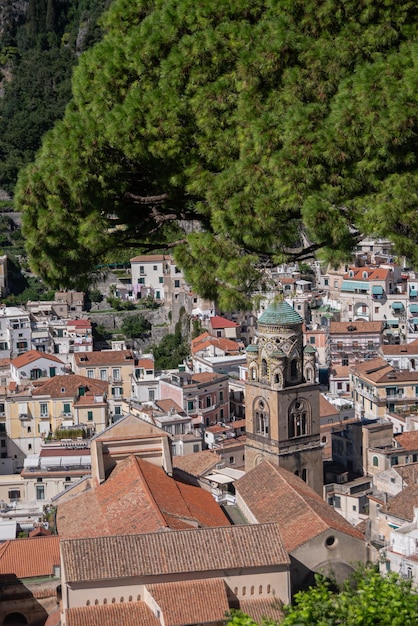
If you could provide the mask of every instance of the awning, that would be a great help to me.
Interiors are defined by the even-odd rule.
[[[204,477],[206,478],[205,479],[209,480],[218,484],[228,484],[234,482],[235,479],[231,477],[219,474],[212,474]]]
[[[409,307],[410,312],[414,314],[414,313],[418,313],[418,304],[411,304]]]
[[[372,288],[372,295],[382,295],[383,293],[383,287],[379,285],[373,285]]]
[[[404,306],[402,302],[399,302],[397,301],[392,303],[392,309],[395,310],[403,310],[404,308]]]
[[[411,318],[413,319],[411,320],[413,324],[417,325],[418,323],[418,317],[413,317],[415,318]]]
[[[369,288],[369,283],[360,281],[355,281],[343,280],[341,288],[341,291],[355,292],[358,291],[364,291],[368,292]]]
[[[418,291],[415,289],[410,289],[409,293],[410,297],[414,297],[418,296]]]
[[[398,327],[399,325],[399,320],[387,320],[387,324],[394,327]]]
[[[57,469],[59,468],[63,470],[70,468],[78,467],[87,465],[91,465],[91,455],[85,455],[81,456],[75,456],[53,457],[41,457],[41,468],[53,468]]]

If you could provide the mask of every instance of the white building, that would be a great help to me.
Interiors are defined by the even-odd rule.
[[[0,358],[14,358],[30,349],[31,345],[31,327],[29,314],[22,309],[15,307],[0,307]]]

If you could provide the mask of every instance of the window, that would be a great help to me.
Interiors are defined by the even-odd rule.
[[[187,405],[187,409],[188,411],[192,411],[194,407],[194,403],[193,400],[188,400]]]
[[[19,500],[21,496],[21,493],[19,489],[10,489],[8,492],[8,496],[11,501]]]
[[[121,407],[119,406],[115,406],[114,409],[114,414],[118,416],[122,415],[121,414]]]
[[[256,433],[262,435],[267,436],[269,433],[269,408],[266,402],[262,399],[257,399],[254,404],[254,424]]]
[[[328,278],[324,278],[324,285],[327,286],[329,285],[329,280]]]
[[[153,389],[148,389],[148,397],[150,401],[154,401],[155,397],[155,390]]]
[[[235,460],[233,456],[232,455],[229,459],[229,463],[231,464],[235,464]]]
[[[379,461],[377,456],[374,456],[372,460],[373,465],[374,467],[378,467],[379,465]]]
[[[48,415],[48,404],[46,403],[40,403],[40,413],[41,417],[47,417]]]
[[[311,336],[310,339],[310,344],[315,344],[316,340],[315,336]]]
[[[391,466],[398,465],[398,457],[396,456],[392,456],[390,462],[391,460]]]
[[[87,412],[87,417],[88,421],[93,421],[93,411],[88,410],[90,411]]]
[[[3,422],[1,422],[0,425],[0,432],[6,432],[6,424]]]
[[[0,415],[5,415],[5,405],[4,403],[0,403]]]
[[[115,397],[122,397],[123,393],[123,388],[121,387],[113,387],[112,390],[112,395]]]
[[[358,506],[354,505],[353,504],[352,509],[355,513],[357,511],[357,507]]]
[[[6,440],[2,439],[0,442],[0,447],[6,447]]]
[[[144,266],[140,266],[139,271],[140,269],[140,274],[144,274],[145,272]]]
[[[335,495],[334,498],[334,507],[338,509],[341,509],[341,500],[340,496]]]
[[[138,284],[144,285],[145,283],[145,278],[141,277],[143,278],[138,278]]]
[[[207,396],[206,399],[206,408],[207,408],[211,407],[212,403],[212,398],[209,396]]]
[[[199,452],[199,444],[193,444],[193,452],[195,453]]]
[[[100,380],[105,381],[107,380],[107,370],[105,369],[100,369],[99,373],[100,375]]]
[[[120,369],[119,368],[115,368],[113,369],[112,370],[112,377],[113,381],[120,381],[121,379],[120,373]]]
[[[180,286],[180,280],[175,280],[174,282],[174,286],[175,288],[179,288]]]
[[[303,399],[298,399],[294,401],[289,409],[288,420],[288,434],[289,438],[302,436],[310,434],[310,412],[308,406]]]
[[[160,284],[163,283],[163,277],[159,277],[159,282]]]
[[[154,265],[153,267],[153,271],[157,271],[158,267],[157,269],[157,265]]]
[[[224,398],[224,393],[225,392],[221,391],[219,393],[219,401],[222,402],[223,402]]]
[[[95,378],[94,377],[94,370],[90,369],[88,369],[87,372],[87,377],[91,379]]]
[[[45,489],[43,485],[37,485],[36,488],[36,499],[39,500],[44,500],[45,498]]]
[[[69,415],[71,412],[71,407],[70,403],[63,403],[63,413]]]

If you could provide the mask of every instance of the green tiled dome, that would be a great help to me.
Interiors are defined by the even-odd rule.
[[[286,301],[278,302],[273,301],[269,306],[262,314],[258,320],[258,324],[274,325],[299,324],[303,323],[303,319]]]

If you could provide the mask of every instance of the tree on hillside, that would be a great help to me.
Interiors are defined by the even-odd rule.
[[[387,2],[383,0],[233,0],[167,0],[151,3],[144,0],[114,0],[103,19],[104,38],[81,57],[73,78],[73,97],[64,117],[46,137],[34,163],[21,173],[16,194],[17,205],[23,212],[24,231],[32,268],[53,286],[81,287],[91,270],[110,249],[132,247],[137,250],[174,249],[176,261],[183,269],[189,283],[203,296],[216,299],[224,310],[248,305],[248,295],[261,284],[266,265],[289,259],[306,259],[315,252],[336,263],[346,258],[364,233],[391,237],[399,252],[418,262],[417,177],[417,133],[418,51],[416,3],[406,0]]]
[[[143,336],[148,333],[151,329],[151,323],[141,314],[126,317],[122,322],[121,329],[124,335],[129,338],[139,338]]]
[[[333,591],[330,583],[320,576],[316,577],[316,586],[296,594],[293,605],[285,608],[285,616],[279,626],[334,626],[338,624],[346,626],[416,626],[418,618],[418,596],[412,590],[412,581],[401,579],[395,572],[383,577],[373,566],[366,568],[359,568],[338,593]],[[226,626],[255,626],[254,621],[248,621],[248,617],[236,613]],[[274,622],[266,619],[262,626],[273,626]]]

